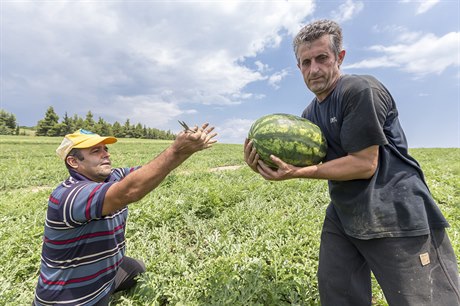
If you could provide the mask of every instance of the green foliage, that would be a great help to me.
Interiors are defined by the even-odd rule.
[[[317,180],[294,180],[283,182],[266,182],[244,165],[242,145],[217,144],[211,149],[197,153],[169,175],[159,187],[136,204],[131,205],[127,228],[128,256],[143,259],[148,271],[140,277],[138,286],[128,292],[121,292],[113,297],[113,305],[319,305],[316,275],[319,247],[319,239],[325,208],[329,201],[326,182]],[[53,188],[68,176],[63,163],[53,154],[61,139],[46,137],[27,137],[1,136],[0,171],[5,174],[0,177],[0,248],[0,305],[30,305],[38,275],[43,228],[47,200]],[[448,232],[456,252],[460,255],[460,206],[458,160],[460,149],[419,149],[411,152],[421,163],[434,196],[451,224]],[[171,142],[136,139],[121,139],[118,143],[110,146],[114,167],[143,165],[166,148]],[[386,305],[379,287],[374,282],[375,305]],[[239,166],[225,170],[227,166]]]
[[[59,119],[59,116],[55,113],[54,109],[51,105],[47,110],[45,114],[45,118],[41,120],[38,121],[37,125],[36,136],[59,136],[60,134],[60,127],[58,123]]]
[[[64,136],[81,128],[94,132],[101,135],[112,135],[118,138],[134,138],[153,139],[174,140],[176,135],[169,131],[165,131],[154,128],[148,128],[140,123],[131,126],[129,118],[122,127],[117,121],[112,125],[104,120],[103,118],[99,117],[97,123],[94,119],[94,116],[91,111],[88,111],[84,120],[76,114],[70,118],[66,112],[61,122],[59,122],[59,117],[50,105],[45,114],[45,118],[38,121],[34,135],[37,136]],[[0,135],[31,135],[23,129],[22,133],[20,128],[16,126],[15,116],[0,109]]]
[[[18,133],[17,128],[16,119],[15,115],[7,112],[2,109],[0,109],[0,135],[13,135]]]
[[[76,126],[74,121],[70,118],[68,116],[66,111],[65,114],[61,123],[60,134],[60,136],[64,135],[69,134],[76,130]]]
[[[91,111],[88,111],[86,115],[86,117],[83,123],[83,124],[82,128],[87,130],[94,131],[95,127],[95,122],[93,118],[93,115]]]

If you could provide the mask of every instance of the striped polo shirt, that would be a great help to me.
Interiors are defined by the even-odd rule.
[[[108,294],[111,290],[118,267],[123,259],[125,251],[125,228],[128,212],[127,207],[110,215],[102,217],[102,207],[105,195],[109,187],[114,183],[122,179],[137,168],[118,168],[112,170],[111,174],[106,181],[102,183],[95,182],[70,169],[70,177],[56,188],[49,198],[44,232],[40,271],[34,302],[38,305],[92,305]]]

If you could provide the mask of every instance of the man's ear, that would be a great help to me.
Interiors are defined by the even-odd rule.
[[[338,57],[338,62],[339,68],[341,64],[342,64],[345,57],[346,52],[347,51],[343,50],[339,52]]]
[[[78,164],[76,159],[75,157],[70,155],[66,157],[66,161],[69,166],[74,169],[78,168]]]

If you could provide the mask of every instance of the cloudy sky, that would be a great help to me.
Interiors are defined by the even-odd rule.
[[[292,39],[301,26],[315,19],[328,18],[340,22],[344,32],[344,47],[347,53],[342,70],[348,74],[372,74],[381,80],[392,93],[398,104],[402,124],[406,131],[410,147],[460,147],[460,5],[458,0],[426,1],[404,0],[370,1],[209,1],[14,1],[2,0],[0,4],[1,108],[16,115],[18,125],[34,126],[42,119],[48,107],[52,105],[59,116],[77,114],[84,118],[88,111],[112,123],[127,121],[176,132],[181,128],[176,120],[183,120],[191,125],[209,122],[216,127],[221,143],[242,143],[252,122],[261,116],[272,113],[287,113],[299,115],[313,97],[304,84],[296,64],[292,49]]]

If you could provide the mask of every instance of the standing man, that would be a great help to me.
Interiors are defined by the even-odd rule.
[[[125,256],[125,229],[128,212],[127,205],[140,200],[148,193],[158,186],[169,173],[197,151],[209,148],[217,141],[213,138],[218,134],[212,132],[214,128],[205,124],[201,127],[179,133],[174,142],[165,150],[144,166],[135,168],[122,168],[112,169],[107,144],[115,143],[117,139],[113,137],[103,137],[85,130],[80,130],[66,136],[56,151],[59,157],[63,160],[71,176],[55,189],[49,198],[42,250],[40,272],[33,305],[108,305],[110,296],[113,292],[130,288],[136,284],[136,276],[145,271],[145,267],[142,261]]]
[[[321,236],[318,276],[319,290],[322,305],[341,306],[371,305],[371,270],[379,283],[389,304],[398,306],[403,305],[460,305],[459,280],[457,260],[445,229],[448,224],[433,199],[427,186],[421,169],[417,161],[408,154],[408,147],[404,133],[400,125],[395,102],[387,89],[372,76],[341,75],[340,68],[346,54],[342,47],[342,30],[334,21],[320,20],[306,26],[300,30],[293,42],[297,64],[307,86],[316,96],[301,115],[319,126],[328,142],[328,150],[323,164],[305,167],[297,167],[285,163],[275,156],[270,156],[279,169],[273,170],[260,160],[250,141],[246,139],[244,153],[247,164],[267,180],[283,180],[297,178],[328,179],[331,202],[327,209]]]

